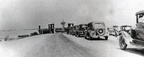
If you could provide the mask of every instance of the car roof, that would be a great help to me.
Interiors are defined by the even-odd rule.
[[[91,23],[105,23],[101,21],[94,21],[92,22],[88,22]]]
[[[82,25],[88,25],[86,24],[79,24]]]
[[[120,27],[132,27],[129,25],[123,25]]]
[[[137,12],[136,11],[136,15],[141,14],[143,13],[144,15],[144,10],[142,10]]]
[[[67,23],[70,24],[75,24],[73,23]]]

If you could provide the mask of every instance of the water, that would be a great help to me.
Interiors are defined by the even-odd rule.
[[[37,30],[6,30],[4,31],[0,31],[0,38],[4,38],[8,36],[10,38],[18,38],[18,35],[30,35],[30,33],[37,32],[39,31]]]

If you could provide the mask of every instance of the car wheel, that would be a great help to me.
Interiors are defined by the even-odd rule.
[[[105,40],[108,40],[108,36],[105,36]]]
[[[77,33],[75,33],[76,38],[77,37]]]
[[[68,31],[67,34],[69,34]]]
[[[78,37],[80,37],[79,33],[77,36]]]
[[[91,37],[89,35],[85,35],[85,39],[90,40],[91,40]]]
[[[116,38],[118,35],[115,35]]]
[[[76,37],[78,37],[78,33],[76,33]]]
[[[76,34],[76,38],[77,37],[80,35]]]
[[[127,45],[123,37],[124,36],[120,36],[119,43],[120,49],[125,50],[127,47]]]

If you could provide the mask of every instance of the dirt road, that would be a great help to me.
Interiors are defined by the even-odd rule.
[[[5,57],[94,57],[93,54],[90,53],[90,50],[84,47],[83,47],[67,38],[61,34],[47,35],[48,34],[44,35],[43,35],[31,37],[19,40],[13,41],[4,42],[0,43],[0,56]]]
[[[25,57],[95,57],[93,55],[89,53],[89,50],[83,47],[82,47],[78,44],[72,41],[61,34],[54,34],[56,35],[52,35],[49,39],[48,36],[45,40],[44,38],[44,41],[34,46],[30,51],[30,53],[29,51]]]
[[[11,41],[3,42],[0,43],[0,56],[5,57],[140,57],[144,56],[143,54],[143,50],[141,50],[130,48],[125,51],[119,49],[118,43],[118,39],[112,36],[109,36],[109,40],[98,39],[92,40],[87,40],[82,37],[77,37],[70,35],[58,33],[54,34],[50,34],[52,35],[47,34],[41,35],[30,37],[23,39]]]
[[[121,50],[119,47],[118,38],[120,37],[117,37],[109,36],[109,40],[100,39],[88,40],[84,39],[84,37],[77,37],[69,35],[65,35],[66,37],[70,39],[76,43],[77,43],[82,46],[92,50],[92,55],[93,53],[95,57],[143,57],[144,55],[144,50],[140,49],[137,49],[133,46],[129,46],[127,50]]]

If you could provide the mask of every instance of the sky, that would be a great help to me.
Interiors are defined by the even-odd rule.
[[[38,28],[39,24],[40,25],[44,28],[47,28],[48,24],[53,23],[54,23],[56,27],[62,27],[60,22],[63,20],[67,23],[75,23],[75,25],[79,24],[86,23],[94,21],[104,21],[108,28],[114,25],[119,25],[119,26],[127,24],[127,25],[131,25],[135,26],[136,20],[135,14],[137,11],[144,10],[144,0],[0,0],[0,30],[15,29],[31,29]]]

